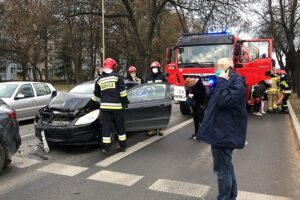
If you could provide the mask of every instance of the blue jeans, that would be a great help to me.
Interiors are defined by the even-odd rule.
[[[218,178],[218,195],[217,200],[236,200],[237,196],[237,186],[236,179],[232,162],[232,154],[233,150],[232,148],[228,148],[212,146],[211,147],[213,159],[213,167],[214,171]]]

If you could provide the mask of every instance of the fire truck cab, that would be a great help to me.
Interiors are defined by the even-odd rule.
[[[206,90],[208,94],[215,85],[216,81],[215,72],[214,68],[218,60],[222,58],[228,57],[233,59],[235,71],[245,78],[245,82],[247,86],[247,91],[252,86],[263,80],[270,79],[272,64],[272,39],[261,39],[243,40],[232,34],[225,32],[219,32],[215,33],[191,33],[182,35],[179,39],[175,47],[167,48],[166,57],[166,75],[169,83],[174,86],[174,100],[179,101],[182,114],[186,115],[190,113],[190,109],[184,105],[184,101],[186,100],[184,82],[187,77],[196,77],[201,79],[207,90]]]

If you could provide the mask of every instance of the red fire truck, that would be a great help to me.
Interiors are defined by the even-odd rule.
[[[178,40],[177,45],[174,47],[167,49],[166,55],[166,73],[168,81],[170,84],[174,85],[174,100],[179,101],[181,113],[185,115],[190,113],[190,109],[183,103],[186,99],[185,93],[184,82],[187,77],[196,77],[200,78],[207,89],[208,94],[215,83],[216,79],[214,72],[214,68],[218,60],[225,57],[230,57],[233,59],[235,71],[245,78],[247,89],[261,81],[270,79],[272,64],[272,39],[261,39],[243,40],[232,34],[227,32],[219,32],[215,33],[191,33],[182,35]]]

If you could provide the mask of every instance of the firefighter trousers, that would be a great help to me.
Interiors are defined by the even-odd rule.
[[[127,147],[124,121],[124,110],[112,110],[114,111],[108,110],[101,110],[102,130],[102,141],[104,149],[109,152],[111,149],[111,144],[113,140],[113,135],[112,133],[113,129],[113,125],[115,126],[115,130],[118,136],[119,144],[121,148],[125,148]]]
[[[277,108],[278,95],[277,93],[275,94],[268,94],[268,111],[273,111],[277,110],[278,106]]]
[[[287,104],[290,94],[286,93],[285,92],[284,97],[282,101],[282,111],[287,111],[288,109],[288,104]]]

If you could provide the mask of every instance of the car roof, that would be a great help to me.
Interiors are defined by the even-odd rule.
[[[48,83],[46,82],[41,82],[27,81],[12,81],[8,82],[4,82],[0,83],[1,84],[18,84],[33,83]]]

